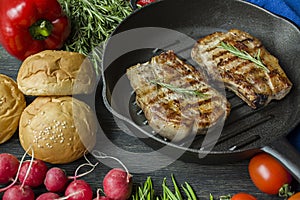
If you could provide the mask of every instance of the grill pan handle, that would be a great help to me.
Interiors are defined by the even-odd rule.
[[[262,148],[261,150],[271,155],[281,162],[287,169],[296,180],[300,183],[300,155],[298,151],[291,145],[285,137],[281,138],[269,145]]]

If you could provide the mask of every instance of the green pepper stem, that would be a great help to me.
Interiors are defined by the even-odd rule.
[[[40,24],[39,29],[36,30],[38,31],[40,35],[47,37],[51,34],[51,30],[48,30],[46,26],[46,21],[44,21]]]
[[[43,40],[50,36],[52,32],[53,26],[51,22],[47,20],[41,19],[34,23],[29,29],[31,35],[34,39],[39,40]]]

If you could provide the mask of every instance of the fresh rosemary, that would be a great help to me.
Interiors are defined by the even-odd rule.
[[[219,47],[220,47],[228,51],[238,57],[247,60],[249,60],[254,63],[258,66],[265,70],[265,71],[269,73],[270,72],[268,68],[265,66],[260,57],[260,48],[257,53],[253,58],[248,52],[244,51],[242,51],[238,49],[234,46],[226,43],[222,41]]]
[[[207,94],[201,93],[201,92],[197,90],[193,90],[184,88],[182,88],[169,84],[154,80],[151,80],[150,83],[155,84],[168,89],[173,91],[177,93],[184,94],[182,95],[196,96],[200,98],[206,98],[210,96]]]
[[[106,40],[109,36],[114,30],[121,21],[132,12],[129,1],[123,0],[58,0],[66,14],[70,19],[72,28],[71,33],[63,48],[68,51],[72,51],[82,53],[85,55],[87,55],[96,47]]]

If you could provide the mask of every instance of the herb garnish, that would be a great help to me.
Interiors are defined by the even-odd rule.
[[[127,16],[132,12],[129,1],[121,0],[58,0],[60,3],[64,11],[69,18],[71,22],[72,29],[69,38],[65,44],[64,49],[68,51],[72,51],[81,53],[87,55],[96,47],[106,40],[109,36],[115,29],[120,22]]]
[[[150,83],[152,83],[168,89],[173,91],[177,93],[179,93],[185,95],[196,96],[202,98],[206,98],[210,96],[207,94],[201,93],[200,91],[196,90],[189,89],[177,87],[177,86],[169,84],[154,80],[151,80]]]
[[[249,60],[254,63],[258,66],[265,70],[265,71],[269,73],[270,72],[269,69],[265,66],[260,57],[260,48],[257,53],[253,58],[248,52],[244,51],[242,51],[238,49],[234,46],[226,43],[225,42],[221,42],[221,46],[218,46],[230,52],[236,56],[243,59],[248,60]]]

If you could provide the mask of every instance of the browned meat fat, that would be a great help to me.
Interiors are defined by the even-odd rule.
[[[288,94],[292,86],[292,84],[279,64],[278,60],[266,50],[258,39],[245,32],[236,29],[232,29],[227,32],[216,32],[198,40],[193,49],[191,55],[193,60],[206,69],[209,74],[224,82],[226,87],[232,91],[254,109],[268,104],[273,99],[280,100]],[[259,67],[252,61],[237,57],[237,56],[225,49],[220,47],[221,42],[231,45],[243,52],[246,52],[253,57],[257,56],[258,52],[260,52],[260,59],[267,68],[268,70]]]
[[[205,134],[207,129],[213,126],[217,123],[225,120],[230,111],[230,106],[226,98],[206,83],[206,77],[190,65],[184,62],[177,57],[172,50],[153,57],[148,63],[138,64],[127,69],[127,75],[133,88],[136,93],[136,101],[143,111],[149,124],[155,132],[168,139],[174,141],[179,141],[187,137],[197,134]],[[192,94],[184,93],[188,91]],[[201,94],[196,96],[196,93]]]

